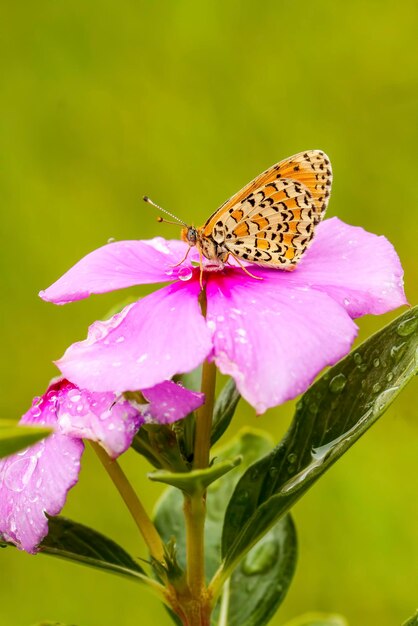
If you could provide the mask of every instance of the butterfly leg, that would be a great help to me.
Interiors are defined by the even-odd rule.
[[[181,261],[176,264],[171,266],[172,267],[177,267],[181,265],[187,258],[191,249],[190,245],[187,250],[185,255],[184,256]]]
[[[199,252],[199,258],[200,276],[200,285],[202,292],[203,290],[203,256],[199,246],[198,250]]]
[[[239,258],[231,252],[229,250],[229,254],[236,260],[239,265],[244,271],[247,274],[251,277],[258,280],[263,280],[263,278],[258,276],[253,275],[253,274],[246,269],[246,268],[241,262]]]

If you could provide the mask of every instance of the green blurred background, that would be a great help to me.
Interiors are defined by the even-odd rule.
[[[199,225],[226,198],[269,165],[302,149],[321,148],[330,155],[334,169],[334,187],[328,214],[389,237],[405,265],[408,300],[417,302],[416,228],[418,219],[417,152],[418,71],[417,52],[418,10],[417,1],[272,1],[109,1],[3,0],[0,9],[0,160],[2,292],[2,417],[19,417],[56,372],[51,362],[73,341],[85,337],[87,325],[104,314],[122,295],[111,294],[60,308],[42,302],[36,295],[83,255],[112,238],[120,239],[178,235],[174,227],[156,224],[154,211],[139,200],[145,192],[166,208]],[[416,390],[411,385],[382,419],[294,509],[300,542],[300,560],[294,583],[273,625],[309,610],[342,612],[353,626],[394,626],[413,613],[418,601],[416,480],[418,452]],[[8,550],[1,553],[0,625],[25,626],[46,618],[83,626],[170,624],[158,601],[132,583],[43,556],[34,557]],[[65,514],[107,533],[135,555],[147,556],[129,517],[93,455],[87,449],[80,484],[70,494]],[[294,407],[291,402],[259,418],[244,403],[233,428],[249,423],[270,431],[277,440],[288,424]],[[149,508],[160,490],[145,479],[148,466],[131,453],[122,462]],[[360,320],[362,339],[393,317]]]

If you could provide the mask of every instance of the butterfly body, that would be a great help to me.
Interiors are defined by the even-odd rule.
[[[316,226],[324,215],[329,198],[332,179],[332,173],[329,159],[322,151],[310,150],[293,156],[274,165],[257,177],[223,204],[206,222],[201,228],[187,227],[182,230],[182,239],[191,246],[196,246],[202,255],[216,264],[223,266],[231,254],[237,261],[248,262],[263,266],[293,270],[312,240]]]

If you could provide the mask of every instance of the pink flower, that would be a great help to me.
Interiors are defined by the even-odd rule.
[[[61,304],[87,297],[93,293],[101,293],[133,285],[166,282],[172,283],[133,304],[106,322],[95,322],[91,326],[86,340],[73,344],[57,363],[63,374],[81,386],[100,391],[127,391],[152,386],[179,373],[191,371],[206,359],[214,359],[221,372],[234,378],[241,394],[260,413],[303,392],[323,367],[334,363],[347,353],[357,333],[357,328],[352,319],[365,314],[380,314],[406,303],[403,287],[401,263],[392,245],[385,239],[332,218],[319,224],[314,242],[294,272],[251,266],[251,272],[264,280],[255,280],[238,267],[230,266],[220,271],[204,271],[207,299],[207,317],[203,318],[198,301],[200,289],[198,268],[193,266],[190,259],[180,267],[172,267],[184,257],[187,244],[158,238],[147,241],[125,241],[109,244],[87,255],[50,287],[40,294],[43,299]]]
[[[21,424],[47,425],[54,428],[54,433],[46,439],[23,451],[0,460],[0,537],[31,553],[36,553],[36,547],[48,533],[48,523],[46,515],[57,515],[63,507],[69,490],[78,480],[81,458],[84,448],[83,439],[97,440],[112,458],[116,458],[129,447],[136,432],[144,421],[172,422],[183,417],[202,404],[203,400],[202,394],[191,392],[170,381],[165,382],[142,392],[150,404],[138,405],[110,392],[92,392],[80,389],[64,378],[51,383],[46,393],[40,398],[35,398],[32,407],[20,420]]]

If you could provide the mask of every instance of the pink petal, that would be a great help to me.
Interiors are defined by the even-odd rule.
[[[357,333],[357,328],[344,309],[324,293],[306,288],[298,288],[288,284],[288,272],[278,272],[274,279],[267,274],[261,282],[232,270],[210,278],[207,289],[208,299],[207,323],[213,334],[215,361],[221,372],[231,375],[235,380],[241,394],[260,413],[303,392],[322,368],[334,363],[347,353]]]
[[[105,449],[111,458],[116,458],[129,448],[138,429],[144,420],[137,407],[123,398],[112,393],[91,392],[86,390],[81,390],[73,386],[61,400],[58,409],[58,422],[61,432],[68,436],[96,441]]]
[[[211,338],[200,310],[198,299],[200,288],[197,269],[193,278],[185,283],[179,282],[159,290],[129,306],[106,322],[96,322],[90,327],[88,338],[69,347],[64,356],[56,363],[65,376],[80,387],[96,391],[112,391],[119,393],[151,387],[175,375],[193,370],[204,360],[211,350]]]
[[[46,514],[53,516],[58,514],[64,506],[68,490],[77,482],[80,469],[80,460],[84,447],[82,441],[62,435],[57,432],[46,439],[19,453],[0,460],[0,533],[4,540],[13,542],[19,548],[31,553],[36,553],[36,547],[48,533],[48,525]],[[33,407],[21,418],[20,423],[55,426],[57,420],[56,415],[57,403],[69,387],[66,381],[52,385],[42,399],[36,398]]]
[[[367,314],[381,314],[407,303],[403,287],[403,271],[398,257],[392,245],[385,237],[372,234],[361,228],[348,225],[337,218],[331,218],[318,225],[316,237],[297,268],[288,278],[295,285],[314,287],[326,293],[346,308],[352,318]]]
[[[172,281],[191,264],[179,267],[172,267],[182,260],[188,248],[186,243],[174,240],[168,241],[160,237],[145,241],[121,241],[108,244],[90,253],[83,258],[47,289],[38,295],[45,300],[59,304],[63,304],[85,298],[94,293],[104,293],[135,285]]]
[[[185,417],[204,403],[204,394],[191,391],[171,381],[166,381],[151,388],[142,390],[142,394],[150,403],[147,413],[147,416],[160,423],[171,423]]]

